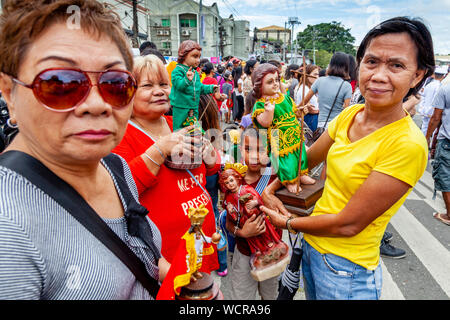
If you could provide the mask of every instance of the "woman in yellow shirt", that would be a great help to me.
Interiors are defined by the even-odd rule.
[[[433,43],[429,31],[421,21],[398,17],[383,22],[368,33],[362,42],[357,54],[360,89],[366,101],[364,105],[356,105],[346,109],[330,123],[327,131],[307,152],[309,167],[313,168],[322,161],[327,160],[327,177],[323,194],[317,203],[311,216],[292,218],[273,192],[282,185],[276,180],[266,189],[263,198],[266,205],[277,210],[261,207],[275,226],[285,228],[292,232],[304,232],[302,266],[307,299],[379,299],[381,294],[381,274],[379,245],[388,222],[397,211],[422,175],[427,165],[428,148],[421,131],[402,107],[403,100],[416,93],[434,69]]]

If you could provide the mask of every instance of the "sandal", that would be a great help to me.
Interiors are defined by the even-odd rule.
[[[450,220],[444,219],[441,214],[437,212],[433,212],[433,217],[443,223],[450,226]]]

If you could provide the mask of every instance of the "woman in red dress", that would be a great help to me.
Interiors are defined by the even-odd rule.
[[[210,197],[205,188],[206,182],[206,176],[215,174],[220,168],[220,159],[215,150],[207,140],[203,139],[201,148],[191,151],[191,145],[193,138],[185,135],[192,127],[185,128],[173,133],[172,117],[163,115],[170,109],[169,99],[170,89],[168,74],[163,64],[155,55],[136,58],[133,73],[138,83],[138,87],[133,106],[133,112],[123,139],[113,152],[120,155],[127,161],[138,189],[140,202],[149,210],[149,216],[161,231],[162,241],[162,254],[171,264],[181,238],[190,227],[190,221],[187,214],[190,207],[199,208],[203,203],[209,212],[213,212]],[[169,168],[164,164],[166,157],[180,153],[190,158],[193,153],[200,156],[201,166],[195,169],[189,170],[180,170]],[[218,268],[217,253],[204,258],[201,271],[208,273]],[[203,227],[205,235],[211,237],[216,230],[214,214],[210,214],[206,217]]]

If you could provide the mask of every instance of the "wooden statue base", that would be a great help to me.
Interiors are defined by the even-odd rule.
[[[175,297],[178,300],[222,300],[224,299],[223,295],[218,286],[214,281],[212,276],[206,273],[200,272],[204,276],[195,282],[191,282],[190,284],[186,286],[181,288],[180,295]]]
[[[255,269],[250,272],[252,277],[257,281],[263,281],[277,276],[281,274],[286,268],[290,260],[290,256],[286,255],[284,258],[275,264],[265,268],[261,269]]]
[[[300,216],[308,216],[313,212],[314,206],[317,201],[321,196],[323,191],[325,180],[316,180],[316,183],[312,185],[301,185],[302,191],[297,194],[291,193],[285,188],[278,190],[275,194],[283,203],[287,210],[292,214]]]

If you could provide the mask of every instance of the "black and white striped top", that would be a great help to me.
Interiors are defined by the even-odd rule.
[[[0,166],[0,299],[99,300],[151,299],[149,293],[136,279],[132,272],[108,249],[63,208],[46,194],[16,172]],[[103,219],[107,224],[130,248],[144,263],[150,275],[157,279],[159,271],[151,251],[141,239],[129,235],[127,231],[126,217],[116,219]],[[138,200],[138,192],[128,166],[122,158],[126,181],[130,188],[134,198]],[[161,236],[157,227],[147,218],[151,226],[156,247],[161,251]],[[125,211],[127,207],[113,174],[104,161],[101,161],[113,179]]]

